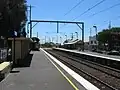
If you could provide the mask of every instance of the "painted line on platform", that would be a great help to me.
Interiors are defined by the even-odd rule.
[[[45,56],[48,57],[46,58],[50,60],[50,61],[57,69],[63,76],[71,85],[75,90],[79,90],[68,77],[63,73],[53,61],[45,54]]]
[[[86,80],[78,74],[71,69],[69,68],[65,65],[59,61],[54,57],[41,48],[42,51],[49,57],[53,60],[59,65],[61,66],[59,67],[61,67],[68,73],[76,80],[84,87],[88,90],[101,90],[99,89],[88,81]],[[79,89],[78,88],[78,90],[79,90]]]

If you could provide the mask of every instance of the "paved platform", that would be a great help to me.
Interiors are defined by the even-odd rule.
[[[117,61],[120,61],[120,56],[113,55],[109,55],[97,53],[95,52],[86,51],[82,52],[84,51],[73,50],[61,48],[54,48],[56,49],[63,50],[75,53],[84,54],[92,56],[104,58]]]
[[[120,59],[120,56],[118,55],[119,56],[115,55],[110,55],[98,53],[97,52],[85,51],[85,53],[97,55],[101,55],[101,56],[113,58],[118,59]]]
[[[53,65],[48,59],[42,51],[35,51],[37,52],[32,52],[31,55],[31,57],[33,53],[33,56],[26,66],[27,67],[20,67],[13,69],[13,70],[4,80],[0,82],[0,90],[75,90],[72,86],[63,76]]]

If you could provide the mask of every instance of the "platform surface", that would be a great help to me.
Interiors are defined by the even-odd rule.
[[[118,61],[120,61],[120,56],[114,55],[108,55],[95,52],[87,51],[87,50],[83,52],[84,51],[73,50],[61,48],[54,48],[56,49],[68,51],[75,53],[85,54],[94,55],[95,56],[104,58],[113,60]]]
[[[42,51],[35,51],[37,52],[32,52],[31,55],[33,54],[32,58],[31,59],[28,63],[31,65],[29,66],[28,64],[27,67],[20,67],[13,69],[12,73],[9,74],[4,80],[0,82],[0,90],[74,90],[74,89],[70,84],[62,75],[53,65],[48,59]]]

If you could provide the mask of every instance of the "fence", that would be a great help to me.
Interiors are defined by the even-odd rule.
[[[8,48],[0,48],[0,63],[3,63],[1,62],[7,61],[8,57],[9,55],[10,57],[10,51],[8,55]]]

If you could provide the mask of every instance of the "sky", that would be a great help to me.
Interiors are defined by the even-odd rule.
[[[119,27],[120,25],[120,0],[83,0],[27,0],[27,5],[32,5],[32,20],[54,20],[75,21],[84,22],[85,26],[85,41],[87,41],[89,40],[90,32],[90,27],[92,31],[91,34],[92,36],[96,34],[95,32],[95,28],[92,27],[96,24],[98,32],[102,31],[104,29],[108,28],[109,23],[111,20],[111,26],[114,27]],[[81,38],[81,31],[76,24],[60,24],[59,27],[59,32],[61,32],[57,34],[56,31],[56,26],[58,25],[51,23],[38,23],[33,29],[33,36],[37,36],[37,31],[38,33],[38,35],[41,40],[41,43],[45,42],[45,38],[46,36],[46,41],[50,41],[57,42],[57,38],[58,38],[58,42],[62,42],[66,39],[65,35],[67,35],[67,39],[70,39],[73,32],[74,38],[75,40],[76,38],[76,33],[74,32],[78,32],[79,38],[80,40]],[[104,1],[103,2],[87,12],[81,16],[80,15],[90,8],[96,4],[100,2],[100,1]],[[66,15],[65,14],[70,10],[78,3],[80,2],[81,1],[83,2],[80,4],[70,12]],[[104,12],[102,12],[93,16],[90,16],[98,12],[103,11],[101,10],[105,10]],[[106,8],[108,8],[114,5],[115,5],[117,5],[109,9]],[[77,19],[73,20],[75,17]],[[60,37],[62,37],[61,41],[60,38]],[[35,24],[34,22],[33,25]],[[79,15],[80,17],[78,17]],[[29,14],[28,15],[29,17]]]

